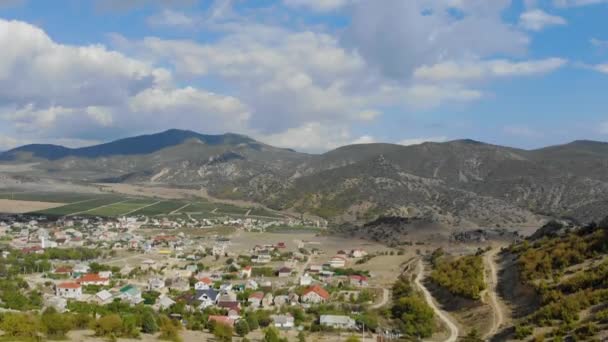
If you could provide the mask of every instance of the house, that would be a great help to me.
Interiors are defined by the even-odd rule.
[[[292,269],[288,267],[283,267],[278,270],[278,277],[282,278],[290,276],[292,272]]]
[[[265,308],[271,307],[273,305],[273,301],[274,297],[271,293],[267,293],[264,297],[262,301],[262,306]]]
[[[237,301],[225,301],[221,302],[218,302],[217,306],[220,308],[226,309],[228,312],[228,316],[232,318],[238,318],[240,314],[240,303]]]
[[[329,264],[331,268],[344,268],[346,265],[346,260],[344,257],[340,256],[335,256],[330,259]]]
[[[45,303],[45,307],[48,308],[54,308],[57,312],[62,313],[66,311],[67,309],[67,299],[63,297],[53,296],[49,297],[46,297]]]
[[[337,315],[321,315],[319,321],[321,325],[332,327],[336,329],[341,329],[350,330],[356,328],[356,321],[351,318],[347,316]]]
[[[251,280],[248,280],[245,286],[246,289],[257,290],[259,287],[258,283],[254,280],[250,279]]]
[[[330,297],[329,293],[319,285],[315,285],[306,289],[301,297],[301,301],[305,303],[311,303],[315,304],[320,303],[327,301]]]
[[[248,301],[249,302],[251,307],[255,308],[259,308],[262,304],[262,301],[264,297],[264,293],[262,292],[254,292],[249,296]]]
[[[149,291],[157,291],[157,292],[161,290],[165,287],[165,282],[163,279],[159,278],[151,278],[148,280],[148,284],[147,289]]]
[[[89,272],[90,271],[90,267],[86,264],[76,264],[73,269],[73,273],[78,274],[85,274]]]
[[[176,278],[178,279],[173,279],[170,284],[169,283],[167,287],[171,290],[179,291],[181,292],[188,291],[190,288],[190,284],[188,280],[184,278]]]
[[[361,258],[367,256],[368,253],[365,251],[361,249],[355,249],[351,251],[350,256],[353,258]]]
[[[361,287],[367,287],[368,285],[368,279],[366,276],[356,275],[353,275],[349,276],[350,283],[352,286]]]
[[[288,297],[288,303],[293,306],[299,304],[300,297],[295,293],[290,293]]]
[[[132,285],[126,285],[119,290],[120,294],[119,295],[121,299],[130,303],[134,305],[138,304],[144,301],[141,291],[136,287]]]
[[[224,256],[226,247],[224,244],[217,244],[213,246],[212,251],[212,255],[215,256]]]
[[[177,302],[174,301],[170,298],[167,296],[163,295],[159,297],[157,301],[157,304],[160,309],[167,309],[169,308]]]
[[[208,277],[204,277],[199,279],[198,280],[194,285],[194,289],[197,290],[207,290],[211,288],[213,284],[213,281]]]
[[[318,273],[324,270],[322,265],[310,265],[309,267],[309,271],[312,273]]]
[[[112,302],[114,296],[110,291],[106,290],[103,290],[96,293],[95,297],[95,301],[99,304],[104,305],[109,303]]]
[[[250,266],[245,266],[241,271],[241,278],[250,278],[252,275],[252,267]]]
[[[308,286],[312,284],[313,278],[308,275],[309,274],[303,274],[299,279],[299,285],[302,286]]]
[[[72,282],[67,282],[56,285],[56,295],[63,298],[70,299],[79,299],[82,295],[82,288],[80,284]]]
[[[261,255],[254,256],[251,258],[252,262],[260,264],[263,264],[271,262],[272,258],[273,257],[269,254],[259,254]]]
[[[54,273],[58,275],[66,276],[70,277],[73,273],[73,268],[69,266],[62,266],[55,268]]]
[[[216,304],[219,296],[219,292],[213,289],[209,289],[207,290],[196,290],[195,293],[195,297],[196,299],[199,303],[198,308],[203,309]]]
[[[211,315],[208,319],[209,322],[214,322],[217,324],[221,324],[232,327],[234,326],[235,320],[227,316],[223,316]]]
[[[89,273],[80,277],[77,281],[79,283],[83,286],[95,285],[102,286],[107,286],[111,283],[110,282],[109,278],[100,277],[99,274],[93,273]]]
[[[294,319],[291,315],[272,315],[271,318],[273,322],[273,326],[276,328],[281,329],[290,329],[294,328],[295,324]]]
[[[278,295],[274,297],[274,305],[278,307],[284,306],[285,305],[289,303],[289,297],[286,295]]]
[[[112,277],[112,272],[110,271],[101,271],[99,272],[98,273],[99,277],[104,278],[108,278],[108,279]]]

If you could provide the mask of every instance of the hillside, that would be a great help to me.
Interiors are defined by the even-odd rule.
[[[561,229],[558,224],[552,224],[550,228],[544,226],[543,233],[513,246],[503,253],[504,272],[501,277],[501,294],[514,305],[515,325],[510,329],[505,329],[500,336],[501,340],[508,338],[525,339],[535,336],[555,341],[574,340],[605,340],[608,327],[608,251],[608,220],[604,220],[597,224],[593,223],[577,229]]]
[[[204,188],[214,197],[254,201],[276,209],[313,214],[339,222],[366,222],[386,215],[423,219],[427,222],[453,227],[537,227],[546,216],[567,217],[584,222],[599,218],[608,204],[608,143],[582,141],[530,151],[499,146],[468,140],[405,146],[389,144],[374,144],[345,146],[320,155],[312,155],[270,146],[241,135],[205,135],[188,131],[170,130],[165,132],[119,140],[105,144],[75,149],[49,145],[28,145],[0,154],[4,165],[36,163],[32,170],[21,174],[34,177],[83,182],[118,182],[198,189]]]

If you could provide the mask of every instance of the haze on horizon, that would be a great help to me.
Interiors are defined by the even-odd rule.
[[[49,143],[78,147],[177,127],[211,135],[235,131],[269,144],[309,152],[320,152],[351,143],[387,142],[406,144],[467,138],[495,144],[531,149],[581,139],[608,140],[608,120],[604,93],[608,85],[608,31],[604,22],[608,1],[550,0],[445,1],[441,0],[386,0],[381,3],[371,0],[277,0],[260,1],[136,0],[76,1],[0,0],[0,45],[4,49],[0,65],[0,151],[30,143]]]

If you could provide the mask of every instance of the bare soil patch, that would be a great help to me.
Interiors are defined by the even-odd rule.
[[[49,209],[66,205],[65,203],[52,203],[48,202],[26,201],[0,199],[0,213],[13,214],[18,214]]]

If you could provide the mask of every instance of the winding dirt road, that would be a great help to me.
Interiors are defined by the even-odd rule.
[[[498,273],[495,258],[498,252],[498,249],[492,249],[484,255],[485,272],[484,273],[488,289],[487,292],[489,299],[489,305],[491,306],[493,313],[493,323],[491,329],[485,336],[486,339],[498,333],[500,328],[504,322],[504,312],[497,295]]]
[[[459,330],[457,326],[449,315],[445,311],[441,310],[435,302],[432,296],[426,287],[422,284],[422,280],[424,272],[424,265],[421,259],[418,262],[418,268],[417,275],[415,279],[415,284],[422,292],[428,305],[433,309],[435,313],[445,324],[448,328],[449,332],[449,336],[443,342],[456,342],[458,338],[459,334]]]

